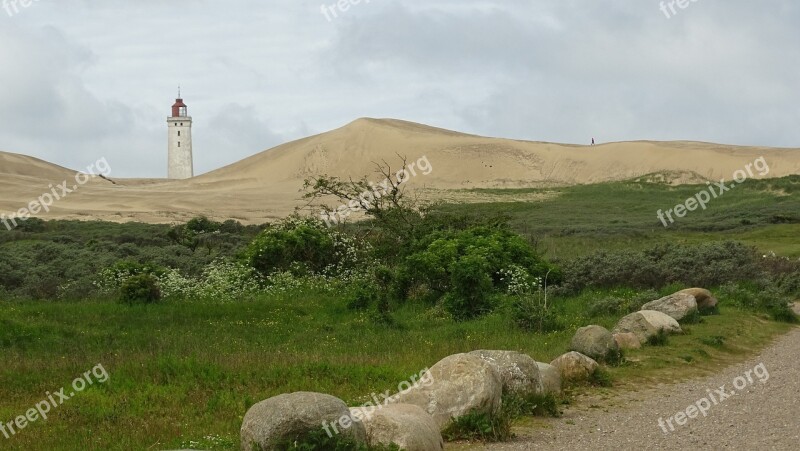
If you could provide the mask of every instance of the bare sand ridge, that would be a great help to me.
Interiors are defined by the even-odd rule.
[[[113,179],[116,184],[97,178],[54,204],[50,212],[39,216],[50,218],[97,219],[116,221],[173,222],[204,214],[215,219],[236,219],[246,223],[261,222],[290,214],[296,207],[303,205],[301,189],[304,178],[323,174],[357,178],[367,176],[376,182],[382,181],[374,173],[374,163],[385,161],[400,170],[400,154],[410,162],[426,156],[434,170],[427,176],[419,175],[408,182],[410,187],[449,198],[458,198],[458,190],[473,188],[515,188],[570,185],[629,179],[655,173],[667,173],[673,184],[732,178],[732,174],[763,155],[770,166],[769,178],[800,173],[800,149],[781,149],[761,147],[742,147],[696,142],[627,142],[585,146],[522,141],[475,136],[393,119],[359,119],[342,128],[282,145],[223,168],[188,180],[132,179]],[[48,185],[75,180],[73,171],[30,157],[0,152],[0,213],[15,212],[49,190]]]

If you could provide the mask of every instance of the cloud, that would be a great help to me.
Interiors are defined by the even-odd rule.
[[[320,11],[320,2],[235,0],[224,4],[199,0],[190,7],[170,2],[109,0],[102,2],[38,2],[13,17],[0,16],[0,122],[0,149],[28,154],[78,169],[105,155],[117,176],[162,177],[166,172],[166,118],[179,83],[195,120],[194,143],[196,172],[200,173],[243,158],[285,141],[336,128],[360,116],[393,117],[479,134],[527,139],[585,143],[594,136],[601,141],[643,139],[692,139],[744,144],[796,146],[800,138],[800,93],[795,88],[800,69],[799,3],[788,0],[776,0],[762,4],[749,0],[699,1],[667,20],[656,1],[626,0],[611,3],[586,0],[447,0],[362,2],[329,22]]]

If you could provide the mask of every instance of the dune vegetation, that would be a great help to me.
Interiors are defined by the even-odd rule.
[[[165,449],[185,447],[220,450],[238,449],[241,419],[251,404],[281,393],[309,390],[336,395],[352,406],[366,402],[372,394],[387,391],[448,355],[480,349],[517,350],[545,363],[565,352],[576,329],[592,323],[611,328],[619,318],[664,295],[695,285],[713,290],[721,306],[662,345],[629,352],[626,363],[607,369],[608,382],[617,386],[650,381],[664,382],[705,373],[759,350],[797,321],[788,304],[800,296],[800,220],[797,196],[800,176],[748,182],[737,191],[665,229],[654,213],[692,196],[701,186],[631,181],[538,190],[552,194],[537,202],[504,202],[415,206],[400,200],[372,213],[367,221],[330,228],[316,219],[293,217],[256,227],[199,218],[177,225],[29,220],[13,231],[0,231],[0,399],[0,421],[9,422],[99,363],[108,371],[109,380],[91,386],[9,438],[0,437],[4,449]],[[521,190],[492,190],[493,195],[515,198]]]

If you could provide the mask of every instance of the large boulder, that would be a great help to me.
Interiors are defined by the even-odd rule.
[[[491,365],[495,367],[499,374],[503,388],[506,392],[525,395],[528,394],[541,394],[544,390],[542,384],[541,376],[536,361],[529,356],[518,352],[508,351],[479,350],[468,353],[479,357]]]
[[[701,288],[690,288],[682,290],[677,293],[683,293],[691,295],[695,297],[698,307],[701,311],[711,309],[718,305],[718,301],[709,290]]]
[[[800,301],[796,301],[798,302],[794,302],[791,307],[795,314],[800,315]]]
[[[658,334],[661,329],[668,333],[681,333],[682,329],[677,321],[668,315],[655,311],[643,310],[623,317],[614,328],[613,333],[634,333],[641,344],[646,343],[649,338]]]
[[[686,293],[676,293],[648,303],[643,306],[641,310],[646,310],[657,311],[668,315],[677,321],[681,321],[688,316],[692,315],[698,311],[698,305],[694,296]]]
[[[537,362],[537,364],[542,380],[543,390],[542,394],[553,394],[557,395],[561,393],[562,387],[562,383],[561,374],[559,369],[547,363]]]
[[[393,443],[406,451],[438,451],[444,449],[444,442],[438,425],[430,415],[418,406],[406,404],[391,404],[386,406],[350,408],[353,419],[362,421],[366,429],[368,444],[376,447],[382,445],[387,446]]]
[[[426,378],[431,382],[424,384],[418,384],[394,396],[389,402],[399,404],[410,404],[418,406],[432,416],[441,430],[447,427],[453,419],[473,412],[494,413],[501,407],[502,381],[496,368],[478,356],[466,354],[456,354],[445,358],[431,367]]]
[[[578,329],[571,342],[570,350],[575,351],[591,358],[597,361],[605,361],[610,358],[617,359],[619,355],[620,349],[611,332],[601,326],[596,325],[592,325]]]
[[[629,349],[638,349],[642,347],[642,343],[640,342],[638,337],[633,333],[614,333],[613,336],[618,345],[620,349],[624,350]]]
[[[597,362],[589,357],[580,353],[572,351],[561,356],[552,361],[551,365],[559,370],[563,379],[569,381],[578,381],[588,379],[595,371],[599,366]]]
[[[342,400],[326,394],[307,392],[280,395],[257,403],[248,410],[244,417],[240,432],[242,449],[249,450],[256,448],[260,450],[273,450],[283,443],[296,439],[306,434],[324,429],[331,435],[341,434],[349,437],[359,443],[366,443],[366,433],[363,423],[353,421],[350,410]]]

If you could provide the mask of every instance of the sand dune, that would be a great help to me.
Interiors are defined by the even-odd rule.
[[[635,178],[654,173],[667,173],[673,182],[682,183],[732,178],[733,173],[763,156],[769,165],[768,178],[800,173],[800,149],[780,149],[760,147],[743,147],[693,142],[627,142],[603,144],[594,147],[480,137],[398,120],[359,119],[339,129],[282,145],[218,170],[184,181],[143,179],[93,180],[54,204],[50,212],[39,216],[51,218],[76,218],[120,221],[173,222],[204,214],[217,219],[233,218],[246,222],[259,222],[283,216],[303,205],[301,189],[304,178],[322,174],[359,178],[365,175],[376,182],[380,181],[374,173],[375,162],[386,161],[399,170],[401,154],[413,163],[424,156],[432,169],[427,176],[420,173],[409,182],[409,186],[435,192],[474,188],[510,188],[583,184]],[[30,157],[0,152],[0,212],[15,212],[48,190],[48,186],[75,177],[73,171]]]

